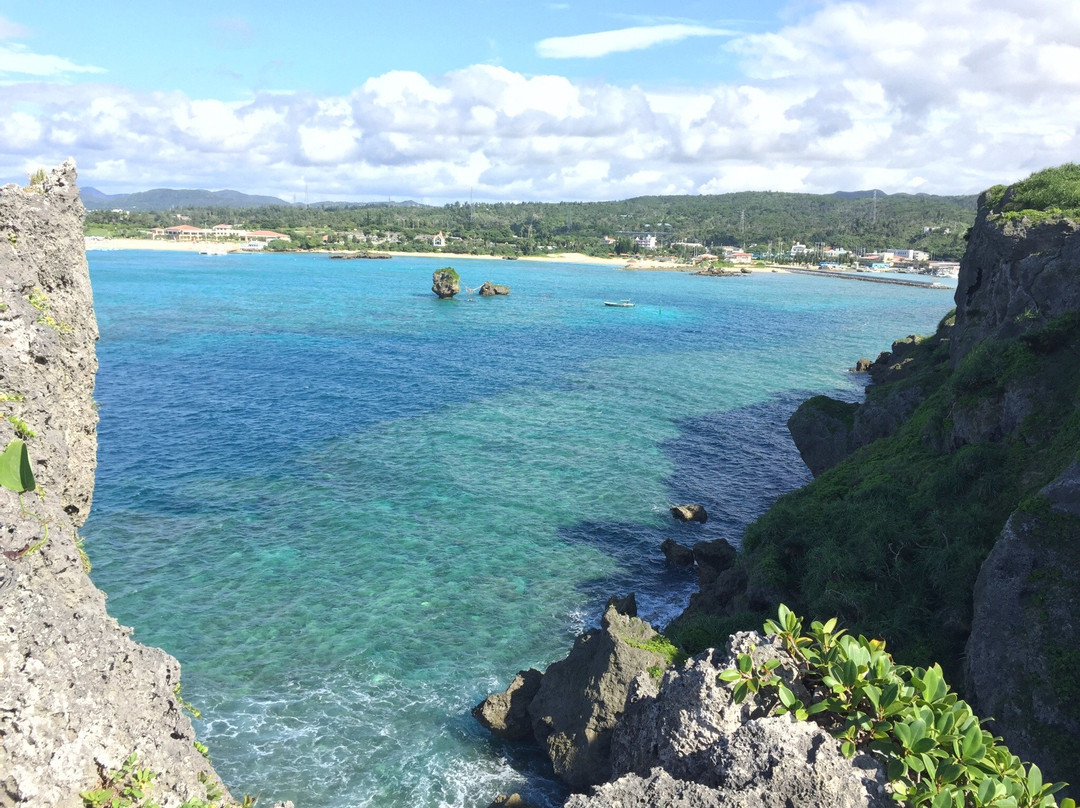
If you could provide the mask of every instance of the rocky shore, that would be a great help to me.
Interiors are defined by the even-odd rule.
[[[797,604],[810,619],[849,618],[856,633],[890,620],[901,627],[900,651],[928,667],[916,630],[934,638],[955,685],[1015,754],[1038,764],[1047,780],[1075,778],[1080,766],[1080,711],[1076,706],[1080,636],[1080,438],[1080,374],[1073,355],[1080,347],[1080,224],[1065,217],[1004,215],[1003,209],[1022,187],[982,197],[955,295],[956,308],[931,336],[899,339],[875,361],[861,360],[855,370],[869,373],[873,382],[862,404],[817,396],[801,405],[788,426],[816,482],[782,500],[749,532],[743,550],[663,543],[669,563],[696,566],[700,585],[687,610],[659,635],[628,606],[610,602],[600,628],[580,636],[569,656],[545,671],[520,672],[507,692],[488,697],[473,714],[500,737],[534,741],[547,753],[555,772],[574,792],[564,804],[573,808],[644,808],[648,806],[882,806],[896,804],[889,775],[863,744],[846,757],[837,738],[817,723],[775,715],[779,702],[749,698],[741,703],[719,674],[739,665],[739,655],[778,658],[782,677],[792,659],[770,637],[725,629],[753,629],[782,602]],[[942,536],[940,544],[885,546],[882,558],[870,538],[852,536],[868,507],[858,486],[869,477],[869,501],[883,519]],[[879,579],[920,601],[929,623],[905,623],[888,612],[908,609]],[[936,602],[934,584],[916,578],[927,565],[938,567],[953,590]],[[868,599],[834,599],[844,580]],[[830,535],[830,547],[808,545],[806,535]],[[1013,758],[1020,780],[1034,770]]]

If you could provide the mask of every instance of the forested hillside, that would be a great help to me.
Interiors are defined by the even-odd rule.
[[[603,238],[617,239],[619,252],[630,252],[634,235],[654,234],[661,250],[693,253],[702,249],[678,245],[681,241],[712,248],[730,244],[762,253],[786,253],[794,242],[866,252],[897,248],[926,250],[935,259],[958,260],[964,249],[963,235],[975,219],[975,198],[873,193],[819,195],[769,192],[744,192],[710,196],[649,196],[614,202],[584,203],[456,203],[440,207],[324,203],[310,206],[280,205],[241,210],[220,206],[188,206],[153,212],[92,211],[87,214],[88,234],[136,237],[151,227],[175,225],[182,215],[191,225],[208,227],[221,223],[288,233],[298,243],[341,243],[365,242],[391,249],[430,249],[430,236],[440,231],[449,237],[448,251],[532,253],[551,247],[606,254],[614,249]]]

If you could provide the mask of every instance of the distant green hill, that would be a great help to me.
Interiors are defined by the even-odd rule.
[[[83,203],[88,210],[105,210],[120,209],[143,212],[169,210],[179,208],[201,208],[212,207],[238,209],[248,209],[267,206],[289,204],[276,197],[252,195],[233,190],[211,191],[200,189],[157,189],[127,194],[105,194],[92,187],[81,189]]]

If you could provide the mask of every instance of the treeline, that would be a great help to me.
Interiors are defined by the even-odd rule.
[[[603,237],[616,239],[623,248],[638,234],[656,235],[660,252],[692,252],[696,249],[674,246],[679,242],[699,243],[710,249],[729,244],[757,252],[785,252],[795,242],[866,252],[895,248],[926,250],[935,259],[958,260],[964,250],[964,235],[975,219],[975,196],[880,195],[818,195],[771,192],[746,192],[711,196],[649,196],[615,202],[535,203],[455,203],[440,207],[372,205],[271,206],[242,210],[224,207],[193,207],[141,213],[87,212],[88,234],[136,237],[152,227],[166,227],[182,221],[201,228],[226,223],[249,229],[269,229],[287,233],[298,242],[348,244],[361,241],[391,249],[430,248],[430,236],[441,232],[450,239],[446,249],[461,252],[514,252],[526,254],[553,247],[601,254],[615,250]]]

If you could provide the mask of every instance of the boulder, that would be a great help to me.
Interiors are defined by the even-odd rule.
[[[692,504],[687,505],[678,505],[670,507],[670,512],[677,521],[690,522],[706,523],[708,518],[706,510],[703,505]]]
[[[534,669],[519,671],[505,692],[491,695],[472,709],[472,714],[477,721],[495,736],[507,740],[519,741],[532,738],[532,726],[528,711],[529,705],[538,692],[543,674]]]
[[[433,282],[432,291],[441,299],[446,299],[451,298],[460,291],[460,279],[458,273],[451,267],[444,267],[437,270],[433,273]]]
[[[675,566],[690,566],[694,564],[695,558],[693,549],[681,544],[669,538],[664,541],[661,545],[661,549],[665,557],[669,563]]]
[[[501,295],[508,295],[510,292],[510,287],[503,285],[497,285],[487,280],[479,289],[479,295],[487,297]]]
[[[658,635],[649,624],[609,607],[603,617],[601,628],[579,636],[566,659],[552,664],[544,673],[539,690],[528,708],[536,741],[547,754],[557,775],[573,788],[579,789],[608,780],[611,772],[610,755],[611,732],[624,708],[630,683],[636,676],[651,667],[665,665],[667,661],[664,656],[647,648],[647,643]]]
[[[852,372],[861,373],[868,372],[872,364],[872,360],[868,358],[859,358],[856,362]]]

